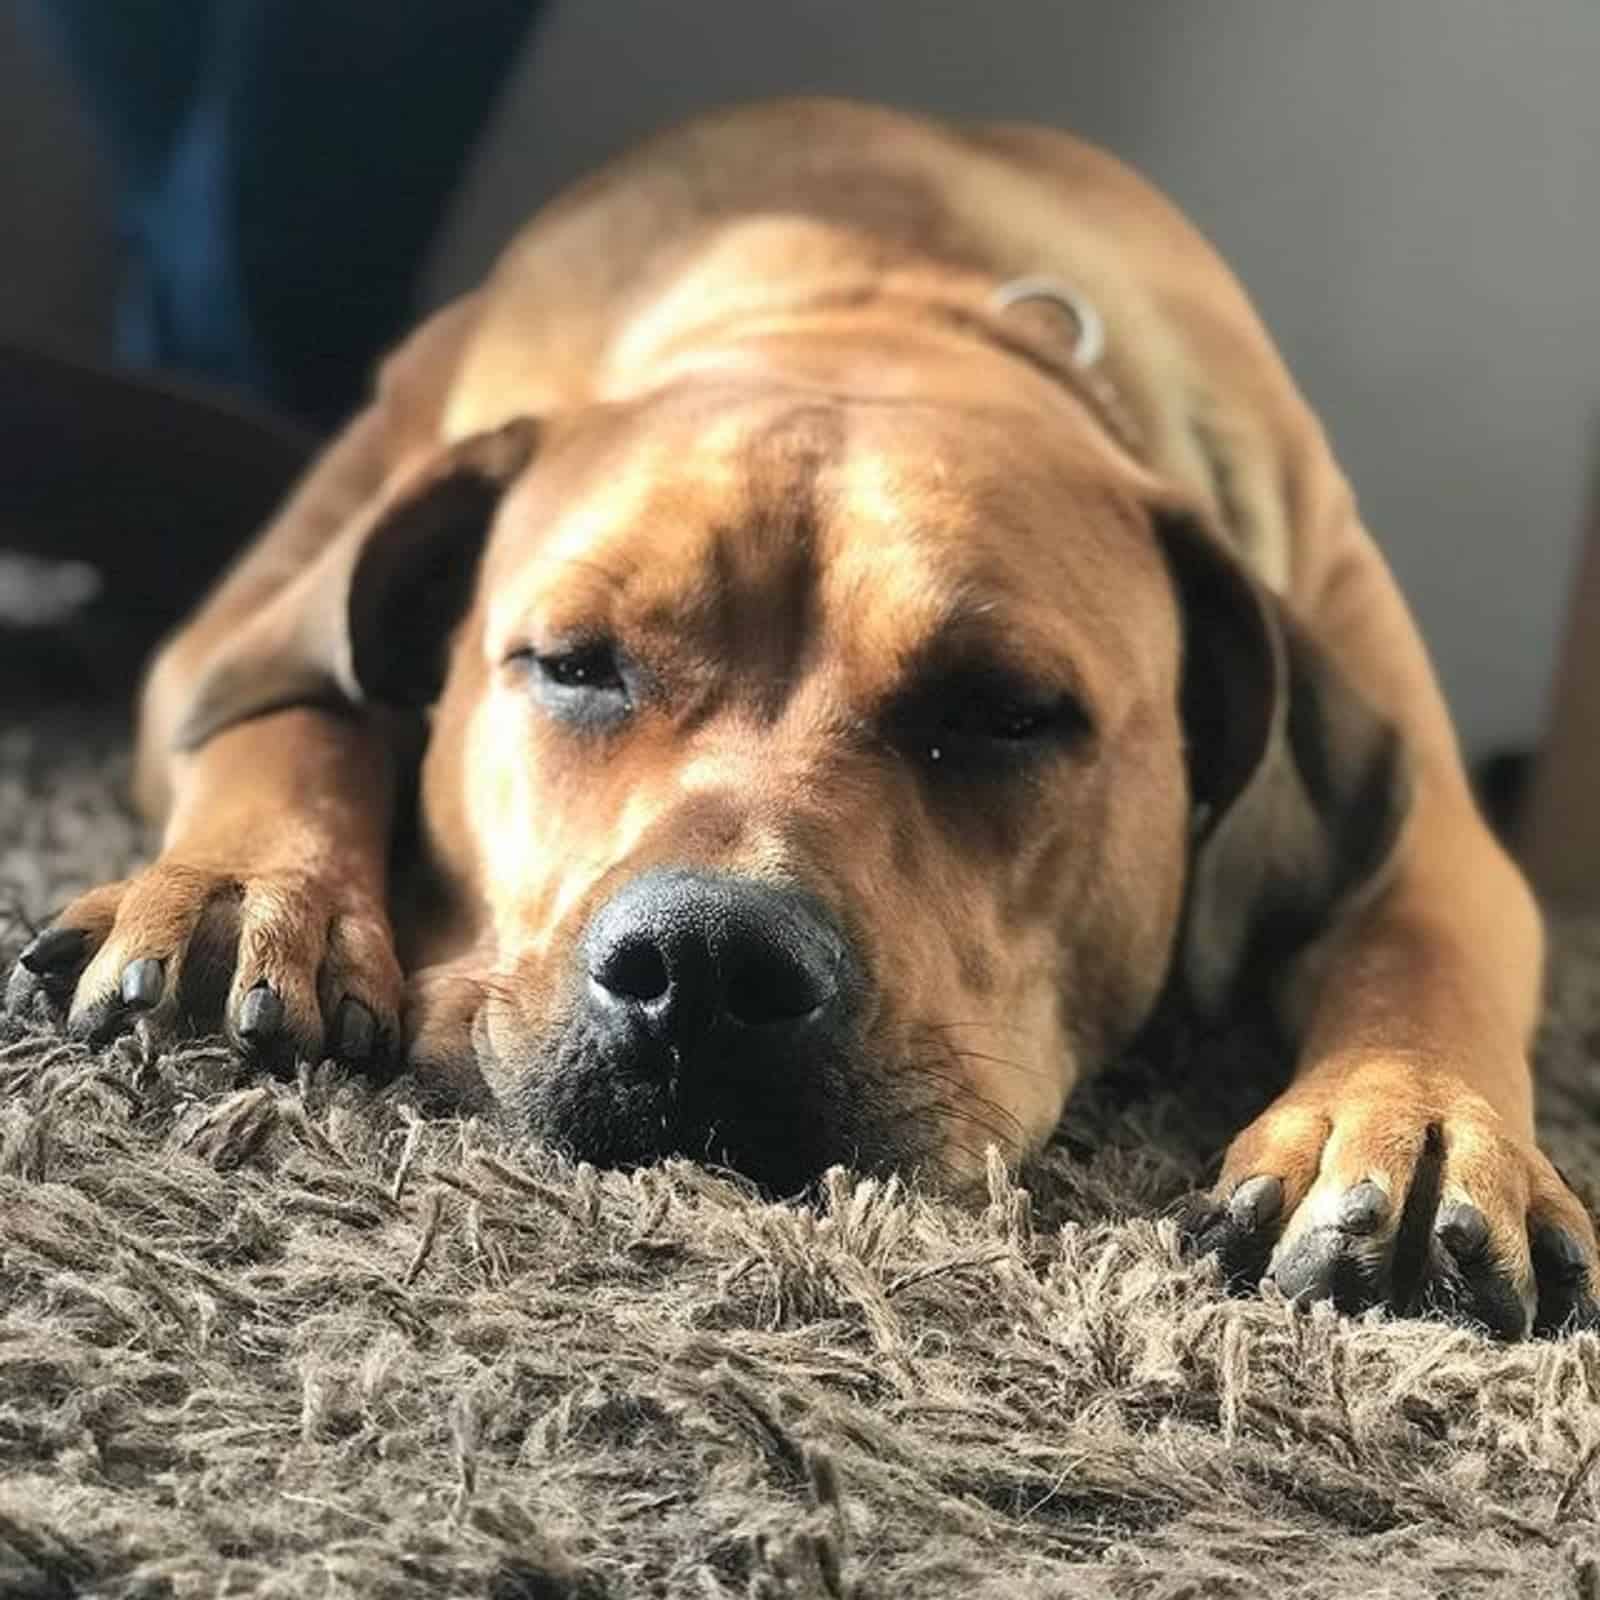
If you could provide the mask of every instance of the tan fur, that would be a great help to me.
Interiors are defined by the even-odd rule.
[[[268,973],[287,983],[309,1038],[330,916],[366,929],[373,966],[337,978],[392,1014],[396,971],[370,935],[382,924],[389,783],[370,719],[279,708],[311,698],[305,663],[249,621],[362,516],[446,449],[525,418],[539,419],[536,466],[506,480],[473,606],[459,629],[422,769],[424,847],[437,876],[427,913],[402,912],[401,948],[421,996],[450,990],[449,1026],[422,1000],[410,1024],[432,1054],[478,1059],[489,1082],[542,1020],[578,928],[609,887],[646,865],[683,860],[805,883],[867,925],[877,960],[880,1060],[895,1028],[956,1027],[954,1108],[930,1157],[955,1174],[974,1169],[989,1138],[1019,1157],[1050,1134],[1077,1074],[1131,1036],[1157,1000],[1176,954],[1192,829],[1177,694],[1185,647],[1154,511],[1203,522],[1261,611],[1292,622],[1356,712],[1397,733],[1411,773],[1410,810],[1384,862],[1280,977],[1300,1056],[1294,1085],[1229,1151],[1218,1195],[1263,1172],[1285,1180],[1284,1255],[1351,1183],[1370,1176],[1400,1202],[1429,1129],[1444,1147],[1443,1191],[1479,1205],[1523,1298],[1532,1300],[1528,1228],[1555,1218],[1593,1251],[1590,1223],[1533,1144],[1527,1048],[1540,981],[1541,927],[1526,887],[1475,811],[1445,708],[1416,631],[1317,426],[1233,277],[1173,207],[1103,153],[1042,128],[965,129],[838,102],[789,102],[705,118],[618,161],[536,218],[474,297],[429,322],[386,366],[374,400],[151,673],[141,726],[141,789],[168,824],[164,857],[120,899],[93,899],[101,987],[136,952],[176,959],[215,872],[265,908],[235,991]],[[972,793],[967,823],[942,815],[910,768],[854,735],[924,641],[967,604],[988,609],[1021,654],[1076,682],[1096,714],[1095,753],[1004,803]],[[648,639],[695,718],[642,729],[605,761],[563,742],[509,685],[503,662],[520,644],[598,620]],[[1048,308],[988,309],[996,285],[1039,272],[1071,282],[1104,316],[1109,346],[1093,385],[1071,373],[1069,328]],[[180,754],[177,732],[225,678],[224,732]],[[738,606],[728,615],[705,584],[717,539]],[[780,548],[802,521],[816,571],[787,571]]]

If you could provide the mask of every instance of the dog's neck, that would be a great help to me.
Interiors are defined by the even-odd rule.
[[[769,299],[714,322],[681,326],[653,350],[647,367],[652,385],[771,361],[781,370],[799,360],[808,370],[818,348],[842,357],[853,335],[885,342],[897,335],[913,341],[921,334],[958,342],[1021,363],[1082,403],[1117,447],[1143,467],[1151,465],[1144,432],[1102,360],[1109,334],[1097,311],[1059,281],[1033,278],[1006,281],[977,274],[891,275],[878,279],[809,286],[779,300]],[[638,382],[639,366],[632,365],[629,388]]]
[[[1265,470],[1250,482],[1227,461],[1229,439],[1252,426],[1208,386],[1190,381],[1183,339],[1132,286],[1087,283],[1100,334],[1085,357],[1083,302],[1070,262],[1051,262],[1052,278],[1019,279],[1033,259],[988,260],[957,242],[945,250],[811,218],[766,215],[733,221],[719,218],[603,292],[575,290],[559,273],[513,273],[486,304],[453,379],[441,423],[445,438],[460,439],[526,415],[553,416],[611,403],[626,404],[672,384],[725,375],[742,383],[775,381],[829,392],[964,403],[982,382],[952,377],[963,361],[1002,360],[1033,379],[1041,405],[1070,404],[1087,416],[1109,452],[1208,515],[1274,584],[1283,578],[1276,472]],[[935,393],[933,367],[941,368],[946,388]],[[877,362],[873,346],[892,356]]]

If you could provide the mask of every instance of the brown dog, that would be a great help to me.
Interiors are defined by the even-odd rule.
[[[1172,982],[1211,1014],[1265,992],[1298,1044],[1293,1086],[1232,1144],[1200,1241],[1296,1294],[1452,1308],[1509,1335],[1593,1316],[1594,1229],[1533,1140],[1527,1045],[1538,999],[1541,928],[1527,889],[1476,813],[1444,706],[1414,626],[1318,429],[1234,279],[1172,207],[1105,155],[1049,130],[952,127],[868,107],[805,101],[734,111],[674,131],[576,187],[519,236],[483,289],[430,320],[383,368],[376,395],[154,668],[145,691],[139,771],[143,802],[167,823],[163,854],[146,872],[81,898],[22,956],[12,1000],[53,999],[86,1034],[223,1025],[247,1049],[371,1059],[396,1037],[582,1156],[627,1163],[675,1150],[727,1161],[788,1192],[835,1160],[970,1176],[991,1141],[1016,1159],[1050,1135],[1074,1082],[1129,1041]],[[425,873],[390,884],[396,832]],[[416,805],[407,781],[419,717],[428,708]]]

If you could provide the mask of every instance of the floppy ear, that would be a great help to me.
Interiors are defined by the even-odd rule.
[[[538,426],[527,419],[460,441],[369,503],[207,663],[177,737],[178,747],[191,750],[235,722],[296,705],[379,704],[416,707],[428,704],[442,688],[447,637],[469,603],[478,564],[500,498],[533,454]]]
[[[1158,526],[1183,609],[1185,641],[1182,704],[1196,822],[1179,965],[1188,995],[1203,1015],[1217,1016],[1239,989],[1262,982],[1325,924],[1340,902],[1377,876],[1389,858],[1410,807],[1409,773],[1399,734],[1348,682],[1277,597],[1256,582],[1219,542],[1187,516],[1161,517]]]

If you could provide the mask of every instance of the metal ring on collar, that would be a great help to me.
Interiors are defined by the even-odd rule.
[[[1037,300],[1053,304],[1067,311],[1073,318],[1078,330],[1077,342],[1072,354],[1073,364],[1081,369],[1090,368],[1098,362],[1105,350],[1106,336],[1104,323],[1094,306],[1063,281],[1049,276],[1035,275],[1015,279],[1003,285],[994,292],[990,302],[996,310],[1003,311],[1021,302]]]

